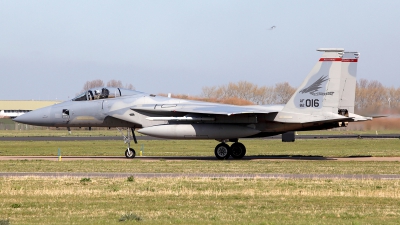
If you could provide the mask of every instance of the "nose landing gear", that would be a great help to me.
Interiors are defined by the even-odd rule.
[[[136,145],[137,141],[134,131],[134,129],[133,127],[131,128],[126,128],[127,131],[126,136],[124,134],[121,127],[116,129],[122,134],[124,141],[125,144],[127,144],[127,149],[125,150],[125,154],[126,158],[134,158],[136,155],[136,153],[134,149],[130,147],[130,143],[131,139],[130,134],[130,129],[132,133],[132,137]]]

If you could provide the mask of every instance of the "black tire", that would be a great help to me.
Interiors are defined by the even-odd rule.
[[[125,153],[126,158],[135,158],[136,153],[134,149],[132,148],[130,148],[126,150]]]
[[[216,158],[221,160],[230,158],[231,153],[231,149],[228,144],[223,143],[219,143],[215,148],[215,154]]]
[[[236,142],[231,145],[231,156],[235,159],[240,159],[244,157],[246,153],[246,149],[244,145],[243,144],[239,142]]]

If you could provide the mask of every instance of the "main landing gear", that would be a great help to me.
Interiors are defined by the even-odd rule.
[[[231,146],[230,146],[224,142],[223,142],[219,144],[215,147],[215,156],[218,157],[216,158],[221,160],[223,159],[227,159],[231,156],[235,159],[240,159],[244,157],[246,153],[246,149],[244,145],[236,140]]]
[[[131,139],[130,134],[130,130],[132,133],[132,137],[136,145],[137,141],[134,131],[134,128],[126,128],[126,137],[124,134],[122,130],[122,128],[117,128],[120,133],[122,134],[124,141],[125,144],[127,144],[127,149],[125,150],[125,154],[126,158],[134,158],[136,155],[136,153],[134,149],[130,147],[130,143]]]

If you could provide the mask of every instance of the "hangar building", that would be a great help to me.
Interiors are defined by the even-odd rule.
[[[27,112],[44,107],[60,103],[60,101],[44,101],[24,100],[0,100],[0,118],[14,118]]]

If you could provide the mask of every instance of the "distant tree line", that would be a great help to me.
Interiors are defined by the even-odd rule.
[[[240,81],[236,83],[230,83],[226,85],[220,86],[203,87],[201,97],[208,99],[213,99],[220,101],[223,99],[235,98],[256,104],[286,104],[291,97],[295,92],[297,88],[291,86],[288,82],[278,83],[273,86],[259,86],[246,81]],[[383,85],[378,81],[374,80],[370,81],[366,79],[359,79],[356,85],[355,104],[355,108],[359,110],[368,109],[396,108],[400,108],[400,87],[397,88],[393,87],[387,87]]]
[[[371,81],[365,79],[361,79],[357,81],[355,106],[359,109],[380,108],[400,108],[400,88],[391,87],[387,87],[383,86],[380,82],[375,80]]]
[[[287,82],[275,84],[274,86],[259,86],[246,81],[240,81],[237,83],[230,83],[226,85],[221,86],[203,87],[201,96],[208,99],[214,99],[219,100],[224,99],[235,98],[245,100],[255,104],[265,105],[266,104],[285,104],[289,100],[296,90],[297,89],[293,87]]]

